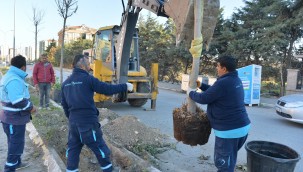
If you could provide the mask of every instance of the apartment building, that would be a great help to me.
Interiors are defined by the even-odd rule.
[[[64,44],[69,43],[76,40],[80,38],[85,39],[93,40],[93,35],[97,30],[93,28],[90,28],[86,26],[84,24],[80,26],[72,26],[66,27],[65,31]],[[61,29],[58,33],[58,45],[60,46],[62,42],[63,38],[63,30]]]
[[[47,39],[49,40],[45,40],[39,41],[39,54],[38,52],[39,56],[44,53],[45,53],[45,51],[49,45],[50,46],[52,43],[56,43],[55,44],[56,47],[58,45],[56,40],[52,39]]]
[[[24,53],[25,57],[26,55],[27,60],[31,61],[34,60],[32,55],[33,51],[31,46],[27,46],[26,48],[25,46]]]

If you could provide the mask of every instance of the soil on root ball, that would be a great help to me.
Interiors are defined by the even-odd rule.
[[[193,146],[199,145],[203,145],[207,143],[211,132],[211,128],[210,123],[207,117],[207,115],[201,108],[197,107],[195,112],[197,113],[193,114],[187,111],[187,104],[183,104],[180,108],[175,108],[173,111],[174,136],[176,140],[181,141],[185,144]]]

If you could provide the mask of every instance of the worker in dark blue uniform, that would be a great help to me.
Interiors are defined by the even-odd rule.
[[[122,92],[131,91],[133,90],[133,85],[129,83],[113,85],[102,82],[88,73],[90,70],[90,65],[88,57],[83,55],[76,55],[73,61],[73,67],[74,67],[72,75],[62,84],[62,104],[65,114],[69,120],[69,125],[68,148],[66,152],[67,160],[67,172],[78,172],[79,156],[82,148],[85,143],[94,153],[97,158],[103,172],[111,172],[113,169],[110,158],[110,151],[102,137],[101,126],[98,119],[99,112],[94,103],[93,97],[95,92],[101,94],[110,95]]]
[[[244,144],[247,138],[250,128],[250,120],[246,111],[244,101],[244,91],[241,79],[238,77],[238,73],[236,69],[237,63],[236,59],[231,56],[223,56],[217,59],[217,72],[219,77],[215,83],[211,86],[206,84],[201,84],[200,88],[203,92],[201,93],[197,92],[193,89],[189,88],[187,93],[192,100],[201,104],[207,104],[207,115],[215,134],[215,146],[214,159],[218,172],[234,172],[237,159],[237,153]]]
[[[30,96],[28,88],[28,84],[25,82],[26,72],[26,61],[25,57],[19,55],[11,58],[11,64],[10,68],[7,72],[2,78],[0,84],[0,97],[2,105],[2,109],[0,115],[0,119],[2,123],[4,131],[7,137],[8,148],[7,159],[4,168],[4,172],[13,172],[17,169],[26,167],[30,164],[21,162],[21,156],[23,152],[25,144],[25,131],[26,125],[30,120],[30,115],[36,111],[36,109],[30,101]]]

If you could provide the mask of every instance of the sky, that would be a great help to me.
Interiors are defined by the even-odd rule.
[[[55,1],[56,0],[0,0],[0,46],[13,47],[13,40],[14,36],[13,32],[14,28],[14,1],[15,3],[15,45],[17,50],[27,46],[31,46],[34,47],[35,38],[34,33],[35,28],[32,19],[33,13],[32,9],[33,7],[44,12],[44,16],[42,22],[38,27],[39,31],[38,36],[38,41],[42,40],[53,39],[57,40],[58,36],[57,33],[63,28],[63,18],[59,15]],[[78,26],[84,24],[89,27],[98,28],[101,26],[114,25],[119,25],[121,20],[122,6],[121,0],[78,0],[78,8],[77,12],[67,19],[67,26]],[[243,0],[220,0],[220,6],[224,8],[224,17],[228,19],[236,8],[240,8],[244,6]],[[158,20],[166,20],[162,17],[158,17]],[[141,13],[145,14],[149,13],[145,10]]]

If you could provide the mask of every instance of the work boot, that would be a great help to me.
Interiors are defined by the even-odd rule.
[[[16,171],[19,170],[26,168],[30,166],[30,163],[26,163],[22,162],[16,166]]]

